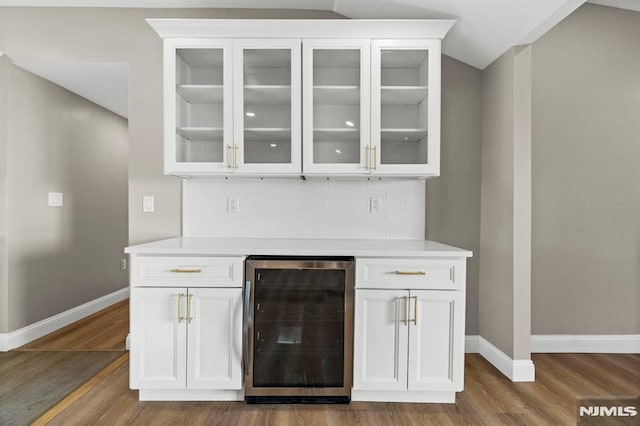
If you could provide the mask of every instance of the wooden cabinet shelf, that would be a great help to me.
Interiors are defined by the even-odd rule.
[[[412,105],[416,105],[422,102],[427,98],[428,90],[427,86],[383,86],[381,89],[381,100],[383,105],[403,104]]]
[[[314,136],[314,140],[319,143],[326,141],[360,141],[360,130],[356,128],[316,128],[313,132]]]
[[[291,129],[289,128],[245,128],[244,137],[245,141],[255,141],[274,142],[288,140],[290,139]]]
[[[244,88],[244,100],[245,104],[256,105],[270,105],[268,104],[285,105],[290,104],[291,100],[291,85],[246,85]]]
[[[343,86],[314,86],[313,91],[314,103],[321,105],[358,105],[360,101],[360,86],[349,86],[345,85]]]
[[[217,140],[221,140],[223,133],[223,129],[215,127],[180,127],[176,129],[176,133],[181,136],[188,140],[198,141]]]
[[[217,104],[222,103],[223,97],[223,85],[203,85],[183,84],[177,86],[176,90],[179,95],[189,103],[194,104]]]
[[[385,142],[416,142],[421,140],[427,136],[427,129],[411,128],[382,128],[381,131],[381,140]]]

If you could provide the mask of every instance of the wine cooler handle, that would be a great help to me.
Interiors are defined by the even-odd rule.
[[[243,325],[243,339],[244,343],[243,354],[243,363],[246,375],[249,367],[248,363],[249,353],[249,324],[250,302],[251,300],[250,295],[251,285],[251,281],[246,281],[245,285],[244,300],[244,304],[243,308],[244,312]]]

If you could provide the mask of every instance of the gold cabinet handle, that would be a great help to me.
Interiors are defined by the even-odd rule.
[[[181,269],[177,268],[170,271],[173,273],[201,273],[202,271],[202,269]]]
[[[227,158],[226,159],[226,166],[227,168],[231,168],[232,167],[231,162],[230,153],[231,147],[232,146],[228,145],[226,147]]]
[[[365,149],[365,161],[366,165],[365,167],[368,171],[370,168],[370,149],[369,145],[366,145],[364,149]]]
[[[416,296],[412,296],[411,299],[414,299],[414,318],[408,322],[413,322],[417,327],[417,301],[418,297]]]
[[[408,325],[409,319],[409,308],[408,297],[404,296],[406,297],[403,297],[405,306],[405,314],[404,319],[403,321],[404,325]]]
[[[372,165],[373,170],[377,170],[377,146],[373,146],[372,151],[373,149],[373,167]]]
[[[188,323],[191,323],[192,319],[193,321],[192,308],[192,302],[193,294],[189,293],[188,295],[187,308],[187,317]]]
[[[182,314],[182,300],[184,295],[180,293],[178,295],[178,323],[182,323],[180,322],[185,319],[183,315]]]
[[[397,275],[415,275],[422,276],[426,275],[426,273],[422,271],[400,271],[399,270],[395,271],[396,276]]]
[[[238,153],[239,147],[238,145],[234,145],[234,168],[237,169],[238,169]]]

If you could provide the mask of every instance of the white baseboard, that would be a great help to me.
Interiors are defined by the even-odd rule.
[[[640,335],[531,335],[531,353],[628,353],[633,354],[640,353]],[[467,335],[465,338],[465,353],[479,353],[479,335]]]
[[[531,352],[536,353],[640,353],[640,335],[531,335]]]
[[[481,336],[478,337],[478,353],[488,361],[507,377],[514,382],[530,382],[535,381],[535,368],[532,360],[514,360]]]
[[[480,336],[478,335],[469,335],[465,336],[465,353],[478,353],[479,351],[479,342]]]
[[[19,347],[59,329],[63,327],[88,316],[129,297],[129,286],[89,302],[43,320],[20,329],[9,333],[0,333],[0,352],[4,352]]]

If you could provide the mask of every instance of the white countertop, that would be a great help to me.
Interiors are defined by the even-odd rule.
[[[284,239],[262,238],[208,238],[178,237],[127,247],[124,253],[135,254],[160,255],[208,255],[231,256],[265,255],[282,256],[343,256],[366,257],[447,257],[451,258],[472,257],[471,251],[458,248],[429,240],[357,240],[335,239]]]

